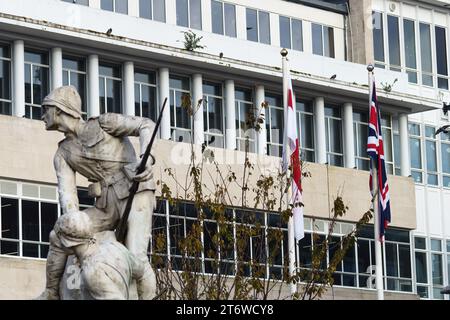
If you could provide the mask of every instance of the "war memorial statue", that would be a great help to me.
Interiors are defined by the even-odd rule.
[[[140,299],[150,299],[154,297],[156,289],[156,279],[147,256],[147,252],[151,231],[152,214],[156,204],[155,195],[155,184],[153,179],[152,162],[148,161],[142,173],[136,174],[139,162],[128,136],[139,136],[141,158],[149,143],[156,124],[149,119],[112,113],[108,113],[83,121],[81,110],[81,99],[74,86],[63,86],[52,91],[43,101],[42,106],[43,112],[42,117],[46,130],[56,130],[65,133],[65,139],[59,142],[54,159],[54,166],[58,183],[59,200],[62,213],[50,235],[50,247],[47,259],[46,272],[46,287],[39,299],[60,299],[60,282],[65,271],[67,256],[75,254],[78,258],[82,273],[86,273],[82,278],[85,288],[93,285],[89,282],[94,281],[94,289],[90,290],[91,298],[99,299],[128,298],[129,283],[125,282],[121,284],[115,282],[109,284],[111,292],[117,292],[118,288],[123,288],[120,294],[102,294],[97,292],[107,292],[107,279],[97,279],[88,273],[93,271],[92,260],[106,268],[119,269],[119,273],[128,277],[132,275],[136,282],[137,292]],[[122,246],[117,242],[112,231],[117,228],[130,194],[130,187],[135,181],[139,182],[127,221],[127,233]],[[89,179],[89,194],[95,198],[95,205],[80,213],[76,182],[76,172]]]

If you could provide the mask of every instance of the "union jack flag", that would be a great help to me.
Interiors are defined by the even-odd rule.
[[[391,221],[390,201],[389,190],[385,165],[384,150],[381,126],[381,120],[380,109],[377,101],[375,81],[373,78],[372,88],[370,93],[369,120],[367,151],[369,156],[373,161],[370,162],[370,177],[369,184],[372,197],[376,191],[372,186],[372,181],[374,170],[377,169],[378,181],[378,204],[379,208],[378,212],[379,216],[379,240],[383,241],[385,230]],[[372,168],[373,164],[375,164],[375,168]]]

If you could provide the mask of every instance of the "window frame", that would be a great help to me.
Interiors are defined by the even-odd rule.
[[[209,109],[208,98],[210,97],[216,99],[221,99],[222,115],[221,119],[222,125],[222,130],[223,130],[222,134],[216,133],[210,131],[209,120],[209,116],[204,117],[204,124],[205,144],[208,145],[209,140],[210,136],[221,137],[223,142],[222,146],[217,146],[221,148],[225,148],[226,144],[226,137],[225,132],[226,128],[225,117],[225,108],[224,104],[225,100],[224,95],[224,87],[222,83],[214,82],[215,81],[204,80],[202,86],[206,83],[211,85],[220,86],[221,90],[222,96],[213,95],[203,92],[203,98],[205,103],[203,104],[204,109],[204,113],[209,114]],[[210,146],[216,147],[214,144]]]
[[[139,103],[140,115],[136,114],[136,99],[137,97],[135,93],[135,116],[143,117],[151,119],[156,122],[157,118],[159,115],[159,111],[157,107],[158,97],[158,81],[157,74],[155,71],[151,70],[147,70],[143,68],[135,68],[134,73],[134,90],[136,90],[136,86],[138,86],[139,90]],[[153,113],[155,117],[153,120],[150,113],[150,117],[147,115],[143,115],[142,104],[142,90],[143,86],[147,87],[154,88],[155,92],[154,111]],[[155,84],[138,81],[136,80],[136,73],[144,73],[153,74],[155,79]],[[151,109],[151,105],[149,105],[149,112],[152,113],[150,110]]]
[[[25,60],[27,59],[25,57],[24,61],[24,68],[29,67],[30,75],[30,95],[31,101],[29,104],[26,100],[26,78],[24,82],[25,101],[24,99],[25,105],[25,116],[26,116],[28,109],[30,117],[25,117],[29,119],[39,120],[41,119],[40,115],[37,119],[33,118],[33,110],[35,109],[39,110],[39,113],[42,114],[42,108],[41,104],[36,104],[34,100],[34,92],[33,85],[34,87],[33,75],[34,67],[43,68],[47,70],[47,88],[43,88],[44,93],[43,96],[45,97],[50,91],[51,82],[50,75],[50,53],[46,50],[31,48],[25,48],[24,52],[26,57],[27,52],[35,54],[44,54],[47,58],[48,64],[37,63]]]
[[[4,48],[4,49],[8,50],[9,54],[9,57],[0,56],[0,63],[8,62],[8,67],[9,79],[7,79],[8,83],[9,95],[9,99],[4,98],[0,96],[0,103],[4,103],[9,104],[9,112],[7,113],[3,113],[3,109],[4,108],[0,107],[0,114],[7,115],[12,115],[13,113],[12,107],[13,105],[12,79],[12,49],[10,44],[6,43],[0,42],[0,47]]]
[[[80,70],[76,70],[64,67],[64,61],[63,64],[62,70],[63,76],[63,82],[64,80],[64,72],[67,72],[68,82],[67,86],[68,85],[72,85],[71,80],[71,74],[74,73],[84,76],[84,94],[81,98],[82,102],[81,106],[82,110],[82,117],[86,120],[88,115],[86,105],[87,107],[87,62],[85,58],[71,55],[65,55],[64,53],[63,58],[63,62],[66,58],[66,60],[72,60],[83,61],[85,69],[84,71]],[[77,90],[78,92],[79,94],[79,90]]]
[[[104,94],[103,98],[105,99],[104,108],[104,112],[102,112],[101,107],[101,101],[102,97],[103,96],[99,95],[100,105],[100,113],[102,114],[111,112],[121,114],[123,113],[123,107],[124,109],[123,102],[123,73],[122,66],[119,64],[111,62],[105,61],[101,61],[103,62],[99,63],[99,67],[105,67],[118,68],[119,74],[120,72],[120,77],[102,75],[99,71],[99,81],[103,80],[104,90]],[[120,84],[120,89],[119,91],[120,97],[119,101],[120,105],[120,112],[118,112],[110,111],[108,107],[107,98],[108,98],[107,93],[108,89],[107,84],[107,80],[118,81]]]

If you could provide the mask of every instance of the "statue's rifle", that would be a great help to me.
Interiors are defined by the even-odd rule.
[[[132,185],[129,190],[129,194],[125,208],[122,216],[119,222],[116,235],[118,241],[124,244],[126,238],[128,226],[127,222],[128,222],[129,215],[134,197],[138,189],[139,185],[139,181],[133,181]],[[136,171],[136,175],[140,174],[146,169],[146,165],[149,157],[151,149],[153,144],[162,119],[163,114],[167,101],[166,97],[162,107],[149,143],[147,147],[140,163]]]

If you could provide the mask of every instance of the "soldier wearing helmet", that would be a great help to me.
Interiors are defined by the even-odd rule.
[[[90,180],[89,193],[96,199],[95,206],[84,211],[90,218],[93,233],[111,230],[115,230],[125,206],[131,184],[135,180],[140,182],[138,191],[135,196],[128,221],[128,234],[124,244],[140,261],[145,262],[145,278],[150,278],[156,286],[155,275],[148,261],[147,252],[151,230],[151,219],[155,203],[155,186],[150,162],[146,170],[138,175],[134,174],[138,163],[134,148],[127,136],[139,136],[141,156],[147,146],[155,126],[151,119],[108,113],[83,121],[81,114],[81,99],[74,86],[63,86],[52,91],[43,101],[42,106],[43,110],[42,119],[47,130],[56,130],[65,133],[65,139],[59,142],[54,159],[54,166],[58,182],[59,201],[63,214],[79,211],[79,206],[75,178],[78,173]],[[59,236],[53,230],[50,235],[50,248],[47,260],[47,277],[46,288],[39,298],[47,299],[59,299],[59,283],[64,271],[67,255]],[[149,299],[153,293],[141,288],[138,280],[137,287],[142,299]]]

